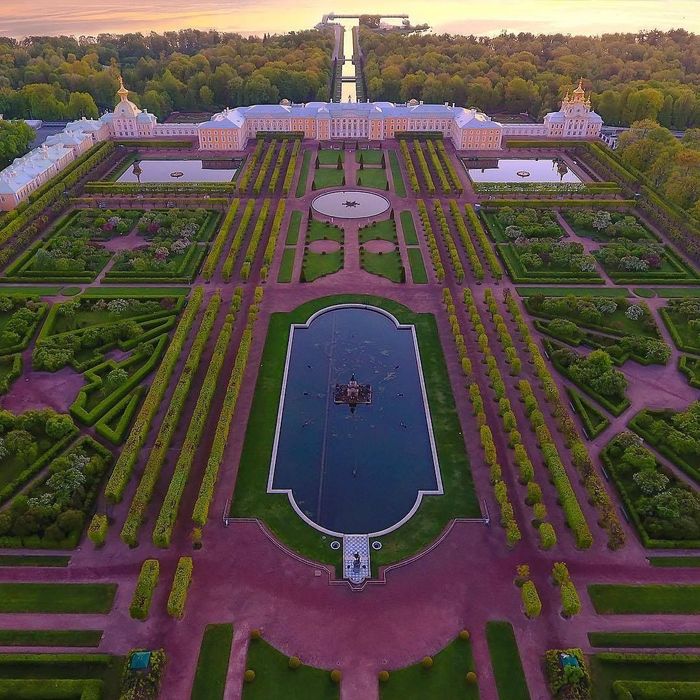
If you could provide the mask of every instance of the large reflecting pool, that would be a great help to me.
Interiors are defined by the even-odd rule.
[[[346,305],[323,310],[310,318],[308,324],[292,326],[268,486],[268,492],[287,492],[298,513],[311,524],[332,534],[378,534],[393,528],[413,513],[424,493],[442,493],[442,489],[414,327],[398,325],[393,317],[374,307]],[[371,401],[354,406],[341,402],[348,398],[343,389],[353,378],[364,387],[358,398]]]
[[[117,182],[165,183],[179,182],[231,182],[237,170],[237,161],[169,160],[160,160],[154,159],[136,161],[118,178]]]
[[[555,158],[523,159],[502,159],[480,159],[474,160],[464,159],[464,163],[470,178],[476,182],[553,182],[580,183],[581,179],[573,172],[563,160]]]

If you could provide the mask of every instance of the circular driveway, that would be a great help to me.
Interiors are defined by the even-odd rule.
[[[329,217],[349,219],[357,219],[375,217],[387,211],[391,207],[388,199],[380,195],[369,192],[354,190],[342,190],[319,195],[312,202],[312,207],[316,212]]]

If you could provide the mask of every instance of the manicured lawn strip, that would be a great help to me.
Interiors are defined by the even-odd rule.
[[[390,678],[384,683],[380,684],[380,700],[405,700],[411,698],[423,700],[433,699],[446,700],[479,700],[478,685],[466,683],[466,673],[475,670],[470,643],[457,638],[433,657],[433,666],[427,671],[420,662],[408,667],[390,672]]]
[[[428,277],[420,249],[421,248],[416,247],[407,249],[409,262],[412,275],[413,283],[418,284],[424,284],[428,282]]]
[[[359,230],[359,243],[363,244],[370,240],[385,240],[396,244],[398,241],[395,223],[392,219],[382,221],[376,222],[364,227]]]
[[[383,153],[381,149],[361,149],[356,151],[355,152],[355,161],[360,164],[360,158],[362,158],[362,162],[366,165],[381,165]]]
[[[387,253],[371,253],[362,248],[361,253],[361,268],[372,274],[384,277],[393,282],[400,283],[405,281],[405,273],[401,262],[401,258],[397,249]]]
[[[675,344],[680,350],[700,354],[700,338],[697,332],[690,328],[689,323],[690,317],[685,318],[667,307],[658,309],[663,321],[672,337]]]
[[[632,585],[618,584],[592,584],[587,587],[589,595],[597,613],[602,614],[696,614],[700,613],[700,585],[666,584]]]
[[[302,269],[303,282],[311,282],[321,277],[335,273],[343,267],[343,262],[344,258],[342,250],[328,253],[315,253],[307,250],[304,254]]]
[[[700,670],[700,656],[685,654],[656,654],[638,653],[602,652],[588,657],[593,687],[592,700],[620,700],[625,697],[612,690],[615,682],[631,689],[643,685],[651,692],[642,694],[635,691],[631,696],[636,700],[669,700],[674,697],[680,700],[692,700],[698,697],[699,686],[697,681]],[[674,691],[673,686],[695,681],[695,689],[689,694],[684,695]]]
[[[579,393],[566,386],[566,391],[576,412],[580,415],[588,439],[593,439],[603,431],[610,423],[609,419],[599,411]]]
[[[700,358],[697,358],[686,355],[680,355],[678,361],[678,368],[681,373],[685,375],[689,384],[696,388],[700,388]]]
[[[103,630],[70,630],[0,629],[0,646],[15,646],[95,647],[99,646],[103,634]]]
[[[306,186],[310,164],[311,156],[311,151],[307,149],[304,153],[300,174],[296,190],[296,197],[299,198],[303,196],[306,190]]]
[[[25,678],[23,679],[0,679],[0,698],[10,700],[90,700],[94,699],[100,700],[104,698],[104,683],[98,679],[41,679]]]
[[[367,168],[357,172],[357,184],[359,186],[383,190],[387,190],[387,178],[384,169],[372,168]]]
[[[690,633],[658,632],[589,632],[588,637],[590,645],[596,647],[665,648],[700,647],[700,632]]]
[[[630,295],[628,288],[614,287],[564,287],[548,286],[544,287],[540,286],[517,286],[516,291],[522,297],[541,295],[553,297],[556,296],[567,296],[571,295],[580,296],[605,297],[629,297]]]
[[[307,244],[314,241],[323,240],[330,240],[338,242],[342,244],[344,237],[344,230],[327,222],[323,222],[318,220],[312,219],[309,223],[306,239]]]
[[[679,287],[675,288],[671,287],[655,287],[653,290],[657,296],[664,298],[693,297],[700,297],[700,288],[696,287],[689,288],[687,287]]]
[[[255,680],[251,683],[244,683],[242,698],[246,700],[276,700],[283,697],[287,700],[334,700],[339,698],[339,685],[332,682],[328,671],[302,664],[298,669],[289,669],[288,657],[277,650],[262,639],[251,639],[245,668],[255,671]]]
[[[651,565],[655,567],[668,568],[700,567],[700,556],[664,556],[660,557],[648,557],[648,560]]]
[[[290,216],[285,243],[285,245],[295,245],[297,244],[302,216],[301,211],[293,211]]]
[[[278,538],[307,558],[337,565],[339,559],[319,532],[307,525],[298,517],[284,494],[267,494],[266,489],[287,347],[290,323],[305,323],[313,313],[330,305],[346,303],[363,303],[378,306],[394,314],[401,323],[413,323],[416,329],[445,494],[437,498],[425,497],[415,515],[398,530],[382,537],[383,549],[372,552],[372,564],[378,566],[399,561],[428,545],[442,532],[450,520],[456,517],[479,517],[480,511],[472,481],[471,472],[435,320],[433,314],[415,314],[406,307],[389,300],[367,295],[338,295],[313,300],[288,313],[276,313],[271,316],[251,410],[231,508],[232,517],[260,517]]]
[[[338,187],[343,184],[344,176],[344,171],[333,168],[319,168],[315,173],[313,183],[316,190],[331,187]]]
[[[419,242],[415,226],[413,215],[411,211],[403,211],[400,215],[401,226],[403,231],[405,244],[408,246],[415,245],[419,245]]]
[[[0,583],[0,613],[78,613],[82,614],[93,613],[107,614],[112,608],[117,588],[117,584],[59,583]]]
[[[296,248],[285,248],[283,252],[282,258],[278,274],[277,281],[279,283],[288,283],[292,281],[293,268],[294,266],[296,252]]]
[[[233,624],[211,624],[206,626],[199,653],[196,672],[191,696],[191,700],[216,700],[223,699],[224,695],[231,648],[233,636]]]
[[[22,555],[2,554],[0,557],[0,567],[65,567],[69,565],[71,556],[51,555]]]
[[[319,149],[317,156],[320,165],[337,165],[339,155],[342,163],[345,159],[345,155],[343,150],[325,149]]]
[[[486,624],[486,634],[493,671],[500,700],[531,700],[523,670],[520,656],[512,625],[505,621],[493,621]]]
[[[123,287],[104,285],[98,288],[86,288],[82,295],[83,298],[134,297],[187,296],[191,290],[191,286],[185,286]]]
[[[63,288],[63,286],[35,286],[29,285],[25,286],[17,285],[8,285],[0,284],[0,296],[11,296],[15,295],[28,296],[53,296],[59,294]]]
[[[406,197],[406,192],[405,185],[396,152],[392,150],[389,154],[389,159],[392,175],[394,189],[397,195],[401,197]]]

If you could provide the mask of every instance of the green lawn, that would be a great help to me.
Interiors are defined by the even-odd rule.
[[[338,156],[340,156],[342,162],[344,162],[345,155],[343,150],[323,149],[318,150],[318,160],[320,165],[337,165]]]
[[[384,308],[396,316],[400,323],[415,324],[445,495],[424,497],[415,515],[399,529],[382,537],[383,548],[372,553],[372,566],[384,565],[402,560],[427,546],[437,538],[451,520],[457,517],[480,517],[480,509],[473,485],[471,472],[435,320],[432,314],[416,314],[404,306],[390,300],[366,295],[340,295],[316,299],[301,306],[289,313],[274,313],[271,317],[250,415],[230,512],[233,517],[260,517],[277,537],[293,549],[314,560],[337,565],[340,556],[331,550],[326,539],[315,529],[305,524],[292,508],[286,494],[267,494],[267,483],[290,326],[294,323],[305,323],[314,312],[331,305],[345,303],[367,303]]]
[[[692,297],[696,297],[700,296],[700,287],[685,288],[681,287],[672,288],[668,287],[655,287],[653,290],[657,296],[664,298]]]
[[[10,629],[0,629],[0,646],[25,646],[68,647],[98,647],[103,635],[103,630],[64,630]]]
[[[287,283],[291,282],[295,260],[296,248],[285,248],[283,254],[277,279],[277,282],[282,283]]]
[[[233,635],[233,624],[212,624],[206,626],[200,648],[195,677],[191,696],[191,700],[212,700],[223,699],[224,695]]]
[[[117,588],[116,584],[51,583],[50,583],[0,583],[0,613],[108,613],[112,607]]]
[[[514,283],[539,283],[544,282],[570,284],[603,284],[603,279],[595,272],[583,272],[574,270],[571,266],[566,266],[555,264],[536,269],[528,269],[523,263],[520,256],[521,251],[512,243],[496,244],[497,252],[500,256],[511,278]]]
[[[688,382],[693,386],[700,389],[700,358],[692,357],[688,355],[679,355],[678,365],[679,371],[686,376]]]
[[[344,233],[343,229],[329,223],[311,219],[309,223],[310,224],[306,235],[306,243],[319,240],[331,240],[342,244],[344,239]]]
[[[330,672],[310,666],[303,665],[296,669],[290,669],[288,663],[289,658],[261,639],[251,639],[245,668],[255,671],[256,677],[252,683],[244,683],[242,700],[277,700],[283,697],[286,700],[333,700],[339,698],[339,685],[331,681]]]
[[[383,153],[381,149],[364,149],[355,151],[355,159],[358,164],[360,161],[360,156],[362,156],[362,160],[365,165],[381,165]]]
[[[53,296],[57,295],[61,292],[62,286],[44,286],[28,285],[24,286],[16,285],[10,285],[0,284],[0,296],[7,296],[19,295],[24,296]]]
[[[566,391],[576,412],[581,418],[587,438],[592,439],[601,433],[610,423],[609,419],[579,393],[567,387]]]
[[[403,268],[399,251],[395,248],[392,252],[382,253],[376,253],[368,252],[363,248],[360,253],[361,267],[369,273],[387,278],[392,282],[401,283],[405,281],[405,272]]]
[[[673,338],[674,342],[679,349],[689,352],[700,353],[700,338],[698,333],[690,327],[689,322],[692,317],[683,315],[666,307],[660,309],[660,314],[663,321],[667,327]]]
[[[317,190],[332,187],[339,187],[343,185],[344,175],[343,170],[338,170],[334,168],[320,168],[315,171],[314,180],[314,188]]]
[[[366,168],[357,172],[357,186],[372,188],[387,191],[387,177],[384,169],[380,168]]]
[[[517,286],[516,291],[522,297],[526,297],[538,295],[544,295],[549,297],[574,295],[579,296],[608,297],[629,297],[630,293],[627,288],[617,287],[580,287],[528,286]]]
[[[304,282],[311,282],[318,278],[332,274],[342,269],[344,257],[343,250],[326,253],[316,253],[309,251],[305,251],[302,266],[302,277]]]
[[[412,275],[413,283],[418,284],[424,284],[428,282],[428,278],[422,255],[419,247],[407,248],[409,263]]]
[[[67,567],[70,561],[71,556],[51,555],[22,555],[2,554],[0,557],[0,567]]]
[[[512,625],[505,621],[493,621],[486,624],[486,636],[498,693],[500,700],[531,700],[523,670],[520,656]]]
[[[363,244],[371,240],[385,240],[394,243],[398,242],[395,222],[391,219],[387,220],[374,222],[368,226],[363,227],[359,232],[359,243]]]
[[[400,213],[400,219],[404,237],[405,244],[408,246],[414,245],[418,245],[419,243],[415,226],[413,215],[411,211],[404,211]]]
[[[299,198],[305,194],[307,181],[311,158],[311,150],[305,150],[304,152],[302,164],[296,190],[296,197]]]
[[[588,585],[588,592],[597,614],[700,614],[700,585],[684,585],[680,584],[652,585],[596,584]]]
[[[300,211],[293,211],[290,217],[286,236],[285,245],[294,245],[297,243],[298,239],[302,214]]]
[[[390,672],[389,680],[380,684],[380,700],[479,700],[478,684],[467,684],[466,675],[469,671],[478,671],[474,665],[470,642],[458,638],[433,657],[433,666],[429,669],[424,669],[420,662],[406,668]]]
[[[588,638],[592,647],[603,647],[652,648],[669,648],[700,647],[700,632],[688,633],[660,632],[588,632]]]
[[[661,556],[657,557],[648,557],[648,561],[652,566],[664,568],[669,568],[700,567],[700,556]]]
[[[397,195],[401,197],[406,197],[406,189],[398,159],[396,153],[392,150],[389,154],[389,159],[392,175],[394,189]]]

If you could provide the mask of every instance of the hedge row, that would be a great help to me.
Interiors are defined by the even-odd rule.
[[[288,141],[284,139],[279,151],[268,186],[268,193],[274,193],[281,173],[281,169],[285,159],[288,145]]]
[[[281,199],[278,203],[267,244],[264,253],[260,276],[263,281],[267,278],[268,270],[273,258],[278,237],[281,230],[282,221],[286,210],[286,200]]]
[[[94,181],[86,184],[84,189],[85,193],[110,195],[151,194],[172,194],[179,193],[188,194],[209,193],[222,194],[234,192],[236,188],[235,182],[194,182],[142,183]]]
[[[542,604],[536,586],[532,580],[528,580],[521,586],[521,597],[525,614],[528,618],[533,619],[540,616],[542,609]]]
[[[625,533],[617,515],[615,507],[600,478],[594,468],[587,449],[578,432],[575,423],[564,406],[557,386],[550,373],[537,345],[532,339],[529,328],[515,299],[511,294],[507,293],[505,297],[506,304],[516,324],[533,362],[536,374],[541,383],[546,400],[550,404],[559,429],[564,435],[571,457],[571,462],[577,470],[587,491],[590,503],[596,507],[600,515],[598,524],[607,531],[609,549],[617,549],[625,543]]]
[[[410,184],[414,193],[420,193],[420,188],[415,168],[411,158],[410,152],[405,140],[400,140],[399,142],[400,148],[409,177]]]
[[[420,142],[416,139],[414,139],[413,143],[417,159],[426,184],[427,191],[430,195],[434,195],[436,189],[424,154]]]
[[[459,207],[454,200],[450,200],[449,204],[453,221],[457,228],[460,238],[465,249],[474,275],[479,282],[484,279],[484,270],[468,230],[459,210]]]
[[[269,213],[271,203],[271,199],[265,199],[259,213],[248,245],[245,254],[241,272],[241,276],[244,281],[248,279],[251,267],[255,258],[259,244],[263,234]]]
[[[106,515],[96,513],[93,517],[88,528],[87,533],[88,537],[96,547],[100,547],[104,545],[108,530],[108,519]]]
[[[459,253],[450,230],[448,222],[441,204],[439,200],[434,200],[433,203],[435,214],[441,229],[442,237],[449,254],[452,266],[455,273],[455,277],[458,284],[462,284],[464,280],[465,275]]]
[[[470,359],[468,358],[465,340],[460,328],[456,315],[456,311],[453,299],[449,288],[443,288],[443,300],[445,304],[454,340],[457,347],[458,355],[463,372],[468,378],[472,373],[472,367]]]
[[[213,497],[219,470],[230,433],[230,428],[246,366],[251,345],[253,328],[263,294],[263,289],[259,286],[255,291],[254,303],[249,307],[246,327],[241,338],[232,370],[228,382],[220,414],[216,423],[216,427],[211,449],[194,508],[192,518],[194,523],[200,527],[206,524],[210,505]]]
[[[440,181],[441,188],[444,194],[451,194],[451,186],[440,161],[434,145],[432,141],[427,141],[426,144],[431,161]]]
[[[203,299],[203,288],[196,287],[185,310],[147,394],[130,434],[105,488],[105,496],[112,503],[120,503],[125,488],[129,481],[140,450],[145,440],[152,421],[161,405],[173,371]]]
[[[261,193],[264,181],[270,166],[276,147],[276,140],[272,140],[267,147],[264,158],[262,162],[257,176],[253,186],[253,194],[258,195]]]
[[[294,142],[289,162],[287,168],[282,189],[282,193],[285,197],[288,195],[291,188],[293,178],[296,170],[296,166],[301,146],[301,141],[297,139]]]
[[[222,275],[225,281],[229,283],[232,273],[236,258],[240,248],[245,238],[248,226],[253,214],[255,206],[255,200],[250,199],[247,203],[234,235],[232,242],[222,267]]]
[[[167,603],[167,611],[170,616],[180,620],[183,616],[188,592],[191,583],[193,568],[193,562],[191,557],[180,557],[175,572],[170,592]]]
[[[447,169],[454,189],[458,194],[463,194],[463,186],[456,169],[445,148],[444,143],[441,139],[436,141],[437,149],[441,157],[443,162]]]
[[[174,525],[178,516],[181,499],[190,474],[197,448],[202,438],[222,367],[225,359],[233,329],[234,315],[228,314],[217,339],[187,431],[181,447],[176,464],[153,531],[153,542],[157,547],[169,548]]]
[[[477,239],[486,259],[487,264],[495,280],[500,281],[503,276],[503,269],[489,241],[486,233],[472,205],[468,203],[465,207],[467,217],[475,232]]]
[[[154,559],[146,559],[143,563],[139,574],[129,610],[132,618],[140,620],[144,620],[148,617],[153,595],[159,579],[160,569],[158,560]]]
[[[176,385],[154,443],[147,460],[120,534],[121,539],[130,546],[136,546],[138,532],[145,512],[151,500],[158,479],[185,404],[188,398],[192,380],[200,362],[205,347],[215,323],[221,302],[220,292],[216,292],[212,297],[206,309],[200,326],[196,334],[183,368],[180,378]]]
[[[432,228],[426,206],[422,199],[418,199],[417,203],[419,214],[425,235],[433,267],[438,282],[443,282],[445,275],[445,271],[441,261],[438,245],[434,234]]]
[[[488,207],[545,208],[550,209],[554,206],[560,209],[569,207],[574,208],[578,207],[604,209],[627,209],[636,205],[636,201],[628,199],[611,199],[607,200],[589,199],[500,199],[488,200]]]
[[[579,613],[581,609],[581,604],[579,596],[575,586],[571,580],[568,569],[565,563],[561,562],[557,562],[553,565],[552,574],[552,578],[555,584],[559,586],[562,604],[562,613],[565,618],[569,618]]]
[[[232,202],[229,208],[219,231],[213,243],[202,269],[202,273],[203,277],[206,281],[210,281],[217,266],[222,253],[232,225],[240,205],[240,198],[235,198]]]
[[[500,314],[498,305],[491,289],[487,288],[484,294],[484,299],[495,327],[498,338],[504,352],[506,361],[511,368],[511,375],[516,376],[520,374],[522,367],[522,363],[514,344],[513,340],[502,315]]]
[[[249,183],[258,161],[262,153],[265,143],[263,139],[258,139],[256,147],[248,161],[244,171],[238,181],[238,185],[239,191],[244,192],[248,187]]]

